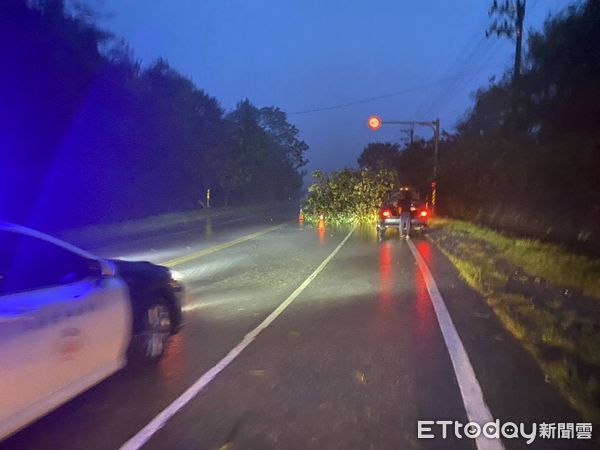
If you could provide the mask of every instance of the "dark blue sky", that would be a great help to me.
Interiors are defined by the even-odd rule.
[[[375,133],[366,128],[366,118],[374,112],[385,119],[408,119],[429,120],[440,117],[444,129],[451,130],[471,103],[471,94],[512,64],[513,44],[505,39],[485,38],[485,30],[490,21],[487,14],[491,0],[382,0],[374,2],[351,0],[104,0],[99,10],[112,15],[101,20],[102,25],[127,41],[144,65],[161,56],[200,87],[219,100],[225,109],[232,109],[239,100],[248,97],[257,107],[275,105],[286,111],[309,145],[309,171],[319,168],[330,170],[356,165],[356,158],[367,143],[373,141],[399,141],[403,136],[397,127],[388,126]],[[567,0],[527,0],[526,29],[539,29],[548,14],[573,2]],[[328,111],[299,114],[293,112],[348,103],[397,92],[405,92],[399,95]],[[431,135],[425,130],[419,130],[422,136]]]

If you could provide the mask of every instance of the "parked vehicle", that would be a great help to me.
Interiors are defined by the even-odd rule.
[[[396,190],[388,191],[379,210],[379,220],[377,224],[377,230],[378,236],[383,237],[387,228],[394,228],[398,229],[400,225],[400,209],[397,205],[405,192],[409,192],[411,196],[411,228],[416,231],[420,231],[427,227],[429,215],[429,211],[427,203],[421,200],[418,191],[407,187]]]

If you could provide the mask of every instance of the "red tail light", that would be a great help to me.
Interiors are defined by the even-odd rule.
[[[420,210],[420,216],[424,218],[427,217],[428,213],[426,210],[422,210],[421,212]]]
[[[389,209],[385,209],[380,212],[382,218],[388,218],[392,216],[392,214],[390,210]]]

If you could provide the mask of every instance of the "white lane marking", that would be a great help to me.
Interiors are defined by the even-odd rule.
[[[416,261],[423,276],[452,363],[465,409],[469,420],[483,426],[485,423],[495,421],[483,397],[482,391],[465,349],[454,325],[428,265],[409,238],[408,245]],[[481,434],[476,440],[476,445],[479,450],[501,450],[505,448],[499,439],[489,439]]]
[[[178,398],[152,420],[133,437],[121,446],[120,450],[136,450],[140,448],[157,432],[164,426],[166,422],[194,398],[222,371],[247,347],[251,344],[258,334],[270,325],[308,286],[320,273],[336,255],[354,232],[354,226],[346,236],[327,258],[323,261],[305,281],[297,288],[267,317],[255,328],[251,331],[222,359],[214,366],[206,372]]]

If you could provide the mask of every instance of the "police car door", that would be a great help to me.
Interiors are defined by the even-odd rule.
[[[40,238],[0,229],[0,438],[13,432],[99,381],[124,365],[124,355],[130,333],[130,315],[126,286],[116,277],[102,277],[100,263]]]

